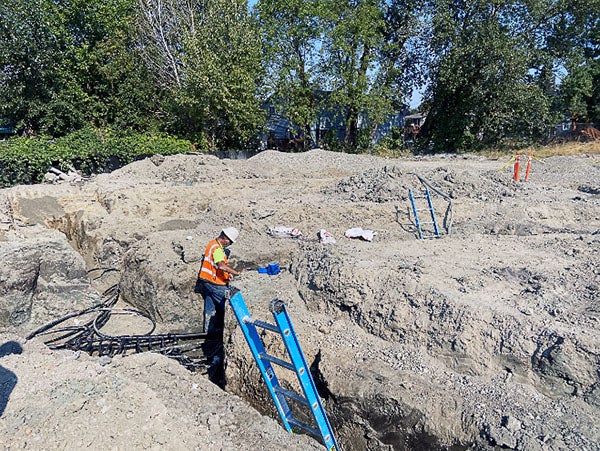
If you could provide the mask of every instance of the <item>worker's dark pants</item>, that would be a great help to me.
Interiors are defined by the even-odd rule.
[[[225,305],[228,295],[229,287],[213,284],[198,278],[194,292],[202,294],[204,301],[204,332],[215,335],[204,341],[202,348],[207,361],[207,372],[210,380],[223,388],[225,384],[224,356],[225,357],[222,334],[224,327],[224,321]]]
[[[201,283],[201,293],[204,299],[204,333],[222,333],[224,326],[224,322],[225,304],[228,288],[226,285],[218,285],[202,280]]]

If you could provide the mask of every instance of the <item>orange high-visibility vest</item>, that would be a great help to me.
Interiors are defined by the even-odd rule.
[[[221,247],[220,243],[215,239],[209,242],[205,250],[202,265],[198,276],[199,278],[218,285],[226,285],[229,280],[230,276],[228,272],[220,270],[214,261],[213,256],[215,250]],[[224,264],[228,264],[227,256],[225,256]]]

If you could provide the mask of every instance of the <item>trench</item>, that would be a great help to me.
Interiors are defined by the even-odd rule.
[[[104,294],[109,298],[99,310],[85,313],[98,314],[73,333],[69,336],[62,323],[38,332],[54,349],[77,349],[95,355],[110,357],[119,354],[138,352],[158,352],[177,360],[189,370],[203,374],[227,392],[229,383],[247,385],[241,394],[237,389],[233,393],[242,397],[258,411],[280,422],[279,418],[264,384],[259,378],[247,378],[242,381],[224,381],[225,367],[210,365],[210,352],[223,343],[223,337],[209,337],[205,335],[181,333],[125,335],[98,334],[99,326],[107,322],[111,315],[108,311],[114,306],[114,293],[109,292]],[[320,369],[320,354],[310,363],[311,373],[340,448],[346,451],[381,450],[437,450],[460,451],[468,449],[473,443],[443,444],[439,438],[429,433],[425,425],[426,419],[422,412],[384,396],[362,398],[338,397],[328,389],[328,383]],[[51,226],[65,234],[71,245],[83,258],[88,265],[98,262],[102,244],[91,240],[79,215],[73,213],[52,221]],[[157,321],[147,312],[132,313],[136,310],[132,308],[130,313],[142,317],[149,323]],[[252,360],[240,364],[251,368],[257,364]],[[127,244],[123,243],[122,253],[126,251]],[[87,267],[91,272],[97,268]],[[225,336],[225,347],[229,344]]]

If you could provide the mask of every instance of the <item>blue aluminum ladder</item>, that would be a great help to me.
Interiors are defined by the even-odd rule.
[[[339,450],[331,427],[300,345],[283,301],[274,298],[269,306],[275,320],[276,325],[254,319],[251,317],[240,291],[236,291],[231,297],[229,301],[253,355],[283,423],[288,432],[295,432],[303,430],[316,438],[320,438],[329,451]],[[257,327],[279,334],[283,340],[291,363],[266,353],[264,343],[257,332]],[[292,391],[282,388],[277,378],[272,363],[281,366],[295,373],[302,388],[304,396]],[[292,400],[311,412],[316,427],[303,423],[295,418],[287,400]]]
[[[418,233],[420,239],[433,238],[439,238],[440,235],[435,213],[430,194],[429,189],[424,189],[424,195],[420,196],[414,196],[412,189],[409,189],[409,196],[412,208],[414,218]],[[427,209],[430,213],[431,221],[423,222],[419,219],[419,211],[423,211],[426,209],[418,209],[416,203],[416,199],[420,199],[424,197],[427,201]],[[433,235],[424,235],[423,225],[433,225]]]

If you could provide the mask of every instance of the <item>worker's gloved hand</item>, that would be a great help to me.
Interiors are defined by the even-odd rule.
[[[258,272],[262,274],[275,275],[279,274],[280,272],[280,267],[278,262],[274,262],[274,263],[269,264],[265,267],[260,267],[258,268]]]
[[[280,267],[278,262],[277,262],[267,265],[267,274],[271,275],[275,275],[279,274],[280,270]]]

